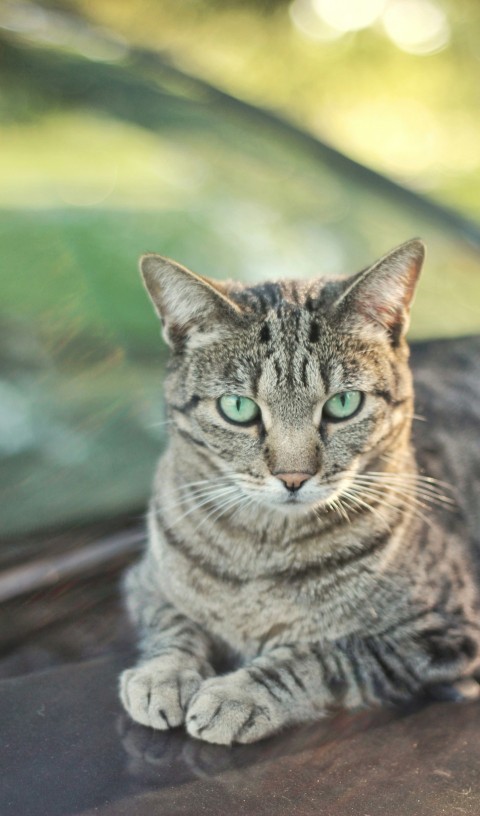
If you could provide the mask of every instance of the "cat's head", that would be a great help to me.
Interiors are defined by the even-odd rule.
[[[356,472],[362,472],[372,462],[408,441],[412,408],[412,390],[405,336],[412,299],[424,256],[424,245],[417,239],[400,246],[368,268],[349,278],[270,282],[253,286],[227,282],[221,283],[195,274],[166,258],[151,254],[142,257],[141,269],[145,285],[162,322],[164,336],[171,349],[170,372],[166,382],[166,394],[174,435],[211,460],[216,469],[233,480],[245,496],[288,510],[328,504]]]

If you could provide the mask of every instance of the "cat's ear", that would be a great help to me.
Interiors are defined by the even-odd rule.
[[[240,309],[227,295],[221,283],[196,274],[172,260],[155,254],[146,254],[140,260],[140,270],[146,288],[162,324],[164,338],[169,345],[176,348],[182,348],[188,340],[197,346],[221,337],[223,331],[230,329],[240,315]]]
[[[410,309],[425,255],[425,245],[418,239],[414,239],[401,245],[383,257],[370,267],[345,281],[344,290],[333,306],[341,310],[352,325],[359,322],[367,323],[388,333],[394,346],[408,330]]]

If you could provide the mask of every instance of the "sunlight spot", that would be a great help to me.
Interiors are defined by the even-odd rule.
[[[430,0],[391,0],[383,13],[383,25],[388,36],[399,48],[408,53],[418,55],[425,55],[438,52],[448,44],[450,37],[450,28],[445,12],[435,3]]]
[[[329,26],[341,32],[357,31],[371,26],[381,15],[386,4],[386,0],[313,0],[313,7],[321,19]]]
[[[293,0],[289,8],[289,14],[292,21],[296,28],[306,37],[316,41],[322,42],[335,41],[345,33],[328,25],[318,14],[313,5],[314,0]]]

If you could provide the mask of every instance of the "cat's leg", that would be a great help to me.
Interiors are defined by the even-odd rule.
[[[126,710],[137,723],[162,730],[177,726],[183,722],[188,704],[204,680],[214,673],[210,664],[211,644],[207,635],[199,625],[180,613],[170,604],[163,601],[145,581],[141,595],[138,585],[132,594],[132,587],[128,587],[130,612],[140,632],[140,660],[135,667],[124,671],[120,677],[120,698]],[[132,572],[133,579],[138,582],[138,573]]]
[[[344,697],[344,675],[346,668],[333,653],[320,662],[314,653],[314,647],[282,645],[255,659],[248,665],[227,675],[206,680],[192,699],[187,711],[186,728],[192,736],[214,743],[224,744],[253,742],[271,734],[290,724],[317,719],[322,716],[331,705]]]
[[[141,658],[136,667],[123,672],[120,678],[120,696],[125,709],[136,722],[162,730],[180,725],[184,720],[185,712],[189,702],[205,678],[213,674],[209,659],[210,648],[207,637],[195,623],[179,613],[170,604],[162,604],[158,608],[148,629],[144,630],[141,645]]]
[[[253,660],[249,665],[230,674],[205,681],[192,699],[187,711],[186,726],[191,735],[213,743],[253,742],[277,731],[285,726],[318,718],[336,707],[352,708],[386,702],[401,704],[419,695],[431,685],[437,683],[454,684],[461,678],[471,676],[475,668],[475,640],[466,629],[425,627],[424,638],[418,633],[416,638],[411,630],[388,633],[388,637],[374,636],[364,637],[350,636],[330,644],[294,645],[279,646]]]

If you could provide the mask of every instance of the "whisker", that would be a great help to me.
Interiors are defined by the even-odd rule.
[[[241,502],[238,508],[233,512],[232,519],[240,510],[241,509],[245,510],[249,507],[253,507],[253,505],[260,505],[260,503],[256,497],[252,496],[248,497],[247,495],[245,504],[242,506]]]
[[[362,491],[362,495],[366,493],[368,495],[376,499],[377,503],[390,509],[400,510],[401,512],[405,512],[408,510],[421,519],[430,526],[432,526],[431,520],[426,517],[418,508],[428,509],[428,505],[416,500],[411,496],[402,496],[398,491],[395,495],[399,498],[402,506],[393,503],[386,500],[385,493],[375,488],[359,486]]]
[[[382,523],[387,527],[387,529],[391,530],[391,525],[388,519],[386,519],[384,515],[378,511],[377,507],[375,507],[371,504],[363,499],[360,499],[355,491],[349,490],[347,489],[344,493],[344,495],[360,508],[364,508],[370,511],[374,515],[379,518]],[[382,502],[377,502],[383,506],[389,506],[388,503]]]
[[[206,486],[185,490],[185,491],[177,489],[176,493],[179,497],[181,502],[183,502],[190,498],[200,498],[205,495],[213,494],[220,490],[233,488],[236,486],[229,483],[216,483],[218,484],[204,485]]]
[[[194,488],[177,488],[176,491],[178,502],[169,503],[169,506],[172,507],[176,504],[183,504],[189,500],[200,499],[212,495],[216,495],[217,491],[221,491],[229,489],[237,489],[235,485],[229,480],[223,480],[225,481],[214,483],[210,483]]]
[[[439,485],[446,488],[452,489],[452,486],[446,482],[443,482],[433,477],[423,475],[418,473],[404,472],[376,471],[365,471],[364,473],[354,470],[346,470],[341,472],[338,476],[350,476],[365,475],[374,477],[376,476],[381,478],[388,477],[415,481],[419,481],[435,485]]]
[[[392,501],[388,501],[388,493],[375,488],[362,485],[355,485],[356,492],[359,493],[382,499],[383,502],[392,509],[398,509],[398,505]],[[428,506],[419,501],[415,501],[410,495],[404,495],[397,491],[395,492],[392,498],[400,497],[403,504],[407,499],[413,503],[424,508]]]
[[[207,521],[210,517],[214,516],[214,522],[229,509],[233,508],[237,504],[245,498],[238,492],[233,497],[227,498],[221,503],[219,505],[215,505],[213,509],[208,513],[205,516],[200,523],[199,527]]]
[[[427,504],[433,504],[439,506],[445,506],[451,508],[455,503],[451,498],[433,490],[429,490],[410,483],[405,484],[400,481],[378,480],[361,477],[353,480],[357,485],[384,487],[385,491],[402,492],[406,495],[423,498]]]
[[[183,483],[175,489],[179,490],[189,489],[187,488],[194,487],[204,485],[208,485],[222,481],[229,481],[236,475],[233,471],[231,475],[229,474],[211,477],[205,479],[188,482]]]
[[[351,523],[351,520],[349,516],[347,511],[352,511],[350,512],[357,513],[357,509],[354,502],[353,503],[351,499],[348,495],[343,495],[337,498],[337,503],[343,517],[347,519],[348,523]]]
[[[388,489],[393,489],[400,488],[414,496],[416,495],[421,496],[433,504],[438,504],[455,505],[456,503],[451,497],[441,493],[437,486],[420,480],[406,479],[401,475],[391,474],[380,475],[366,473],[368,474],[357,474],[354,478],[354,482],[375,485],[379,485]]]
[[[196,488],[191,488],[184,490],[177,490],[177,493],[183,501],[189,498],[201,497],[203,495],[207,495],[216,491],[228,488],[236,487],[229,482],[220,483],[207,485]]]
[[[440,488],[452,491],[451,485],[436,479],[418,474],[406,473],[396,473],[372,471],[368,471],[364,473],[359,473],[356,471],[344,471],[329,481],[331,484],[341,481],[346,478],[350,478],[357,483],[361,482],[375,484],[379,484],[387,489],[395,486],[399,486],[416,494],[421,495],[433,503],[438,503],[450,505],[456,505],[455,499],[442,493]]]
[[[227,496],[237,492],[237,488],[234,486],[229,486],[231,487],[220,488],[215,491],[211,491],[207,494],[199,497],[193,497],[195,501],[191,507],[187,511],[177,518],[175,519],[175,523],[178,523],[196,511],[209,504],[214,503],[219,499],[226,498]],[[165,509],[171,510],[185,503],[188,497],[184,497],[182,501],[169,505],[165,505]]]
[[[386,475],[397,478],[407,479],[415,481],[422,481],[431,484],[440,485],[447,488],[452,488],[452,486],[446,482],[444,482],[433,477],[427,476],[417,473],[391,473],[380,471],[366,471],[366,475],[377,476],[382,477]]]
[[[162,421],[158,422],[150,423],[147,427],[151,428],[158,427],[173,423],[175,421],[172,419]]]
[[[351,523],[349,516],[345,509],[344,505],[339,496],[335,496],[326,502],[327,506],[332,508],[340,517],[347,521],[347,523]]]

